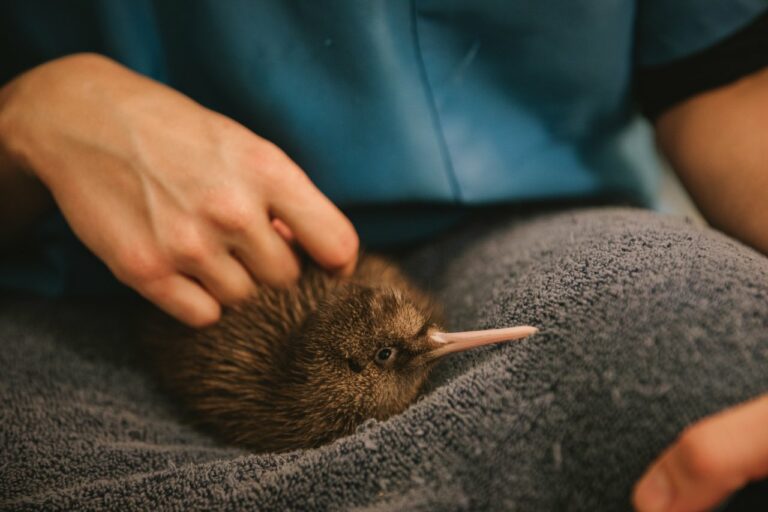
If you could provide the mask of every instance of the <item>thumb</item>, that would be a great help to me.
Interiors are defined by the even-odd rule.
[[[685,430],[678,440],[657,459],[635,487],[632,501],[639,512],[682,512],[706,510],[717,505],[732,493],[752,481],[768,476],[768,394],[704,419]]]

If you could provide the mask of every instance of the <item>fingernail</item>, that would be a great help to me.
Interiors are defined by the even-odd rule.
[[[665,511],[672,501],[672,487],[669,479],[665,471],[661,468],[656,468],[651,470],[652,471],[642,478],[636,489],[635,496],[635,502],[640,512],[661,512]]]

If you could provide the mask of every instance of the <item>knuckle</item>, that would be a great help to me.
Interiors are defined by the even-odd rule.
[[[296,179],[297,175],[295,165],[283,150],[271,142],[261,139],[250,145],[244,154],[246,168],[255,168],[255,173],[266,193],[275,190],[280,190],[288,186],[296,186]]]
[[[251,163],[262,164],[269,166],[282,162],[288,158],[284,151],[277,145],[266,139],[258,137],[252,139],[246,146],[245,156]]]
[[[253,224],[256,213],[252,204],[242,195],[238,193],[218,193],[209,198],[207,202],[205,215],[216,226],[228,232],[243,232],[248,230]]]
[[[713,478],[719,474],[720,458],[706,430],[697,424],[686,429],[681,436],[678,442],[677,452],[678,462],[681,469],[685,474],[692,478],[705,480]]]
[[[274,164],[260,167],[258,171],[261,182],[261,186],[266,198],[276,195],[284,194],[287,191],[295,189],[297,185],[292,178],[293,172],[285,165]]]
[[[207,258],[210,252],[200,230],[190,223],[188,226],[178,226],[174,235],[170,237],[168,249],[174,260],[181,265],[198,265],[203,263]]]
[[[157,251],[139,247],[125,247],[118,255],[115,263],[112,267],[112,270],[117,279],[124,283],[131,285],[139,285],[156,280],[167,275],[169,270],[168,264]]]

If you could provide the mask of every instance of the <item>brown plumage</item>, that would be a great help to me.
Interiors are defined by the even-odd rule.
[[[490,337],[485,333],[447,334],[439,332],[440,314],[432,301],[392,265],[375,256],[363,256],[352,278],[334,278],[312,265],[307,265],[297,285],[286,289],[262,287],[243,305],[226,311],[217,325],[198,331],[184,327],[168,319],[154,324],[145,338],[155,368],[165,386],[182,401],[196,422],[228,441],[259,451],[276,451],[317,446],[353,432],[367,418],[384,419],[405,409],[416,397],[434,363],[445,354],[504,339],[518,338],[533,332],[532,328],[520,328]]]

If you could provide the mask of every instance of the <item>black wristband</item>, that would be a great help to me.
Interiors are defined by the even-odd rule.
[[[639,70],[635,82],[635,94],[643,114],[653,121],[668,109],[682,101],[702,92],[725,85],[768,66],[768,13],[760,16],[741,30],[711,47],[690,56],[662,65]]]

